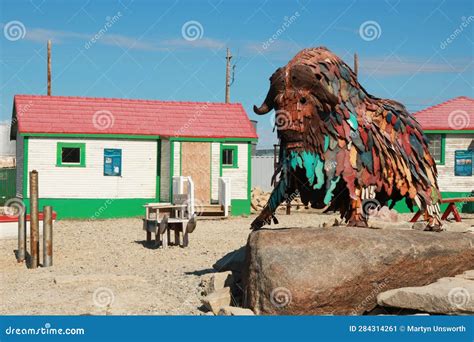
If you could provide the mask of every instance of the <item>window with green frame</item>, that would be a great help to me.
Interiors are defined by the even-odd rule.
[[[445,135],[443,134],[427,134],[427,135],[429,142],[428,148],[435,161],[438,165],[444,165],[445,161]]]
[[[57,145],[57,160],[56,167],[86,167],[85,154],[85,143],[58,142]]]
[[[221,152],[221,162],[222,168],[238,168],[238,146],[236,146],[222,145]]]

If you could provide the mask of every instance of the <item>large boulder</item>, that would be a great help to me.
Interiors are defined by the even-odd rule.
[[[326,314],[346,315],[351,314],[361,314],[374,308],[378,294],[391,289],[409,286],[422,286],[433,282],[440,278],[452,276],[474,268],[474,235],[444,232],[439,233],[401,230],[378,230],[348,227],[332,227],[330,228],[309,228],[265,229],[253,232],[248,238],[246,260],[244,268],[244,305],[259,314],[309,315]]]

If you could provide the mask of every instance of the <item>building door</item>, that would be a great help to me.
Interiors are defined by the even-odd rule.
[[[210,143],[204,142],[181,142],[181,176],[191,176],[195,186],[195,199],[200,201],[204,205],[210,204],[210,195],[211,191],[210,172],[211,158]]]

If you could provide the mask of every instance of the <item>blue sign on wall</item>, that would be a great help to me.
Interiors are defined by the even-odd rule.
[[[471,150],[458,150],[456,151],[455,152],[455,176],[472,176],[473,164],[473,151]]]
[[[104,176],[121,176],[122,154],[122,150],[120,149],[104,149]]]

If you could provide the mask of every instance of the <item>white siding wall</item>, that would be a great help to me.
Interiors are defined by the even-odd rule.
[[[437,165],[438,173],[438,179],[440,190],[444,192],[469,192],[474,190],[474,176],[467,177],[457,176],[454,175],[454,168],[455,150],[467,150],[473,142],[474,138],[474,134],[447,134],[445,144],[445,165]]]
[[[29,138],[28,171],[36,169],[39,173],[39,196],[45,198],[155,198],[156,181],[157,143],[152,140],[134,140],[78,139],[36,138]],[[86,161],[86,167],[56,167],[56,150],[58,141],[65,142],[84,142],[86,147],[85,157]],[[122,149],[122,177],[103,176],[103,168],[104,148],[115,148]]]
[[[211,146],[211,183],[212,181],[211,188],[211,200],[213,201],[217,201],[218,199],[218,179],[220,175],[220,143],[212,143]]]
[[[170,181],[170,144],[169,140],[161,140],[161,166],[160,189],[160,202],[170,202],[169,195],[170,187],[169,189]]]
[[[173,142],[174,146],[174,160],[173,175],[176,176],[180,176],[181,174],[181,164],[180,166],[181,159],[181,142]]]
[[[20,198],[22,198],[23,186],[23,181],[24,151],[24,138],[17,131],[16,144],[16,196]]]
[[[247,189],[248,177],[247,173],[248,169],[248,143],[226,143],[222,146],[238,146],[238,168],[223,168],[222,173],[223,177],[230,177],[231,181],[231,199],[247,199]]]

